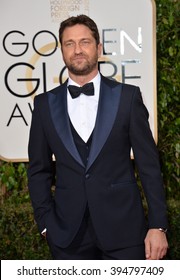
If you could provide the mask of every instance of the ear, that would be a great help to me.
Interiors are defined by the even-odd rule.
[[[101,57],[102,51],[102,43],[99,43],[98,46],[98,58]]]

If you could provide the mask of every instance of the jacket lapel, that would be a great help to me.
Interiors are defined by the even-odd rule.
[[[107,79],[102,76],[101,79],[100,97],[99,102],[97,115],[90,152],[87,166],[86,171],[88,170],[95,160],[100,152],[106,141],[110,133],[114,123],[118,110],[122,87],[122,85],[113,81]],[[75,144],[73,138],[70,126],[68,113],[67,110],[67,80],[65,83],[49,92],[48,93],[48,98],[52,120],[58,134],[64,145],[69,152],[79,164],[85,167],[79,154]]]
[[[68,113],[67,110],[67,82],[65,82],[65,83],[58,87],[48,93],[48,98],[50,109],[52,120],[58,134],[64,145],[69,152],[75,159],[78,163],[84,167],[84,165],[74,142],[70,126]]]
[[[96,122],[93,134],[93,137],[88,162],[86,169],[87,170],[88,170],[97,157],[105,143],[110,133],[114,123],[117,113],[121,94],[122,86],[120,83],[116,83],[113,81],[107,79],[102,76],[101,81],[100,97]]]

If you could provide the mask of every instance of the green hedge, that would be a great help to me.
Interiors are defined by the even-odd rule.
[[[170,247],[166,259],[180,259],[180,189],[179,170],[180,162],[179,158],[180,150],[180,141],[179,92],[179,75],[180,71],[179,67],[179,47],[180,43],[178,39],[179,29],[179,22],[180,0],[156,0],[157,18],[157,91],[158,113],[158,146],[159,150],[168,206],[168,215],[170,227],[168,238]],[[1,259],[49,259],[50,257],[46,242],[40,238],[33,216],[32,209],[27,188],[27,179],[26,172],[28,164],[22,163],[9,163],[0,161],[0,255]]]
[[[34,221],[31,204],[30,205],[28,194],[28,190],[21,191],[13,191],[11,195],[4,201],[3,206],[0,210],[0,214],[1,218],[0,223],[0,258],[6,260],[10,259],[15,260],[25,260],[46,259],[50,259],[49,251],[45,240],[41,238],[37,230],[37,227]]]
[[[180,44],[179,35],[180,23],[179,19],[180,7],[180,0],[156,0],[157,18],[157,85],[158,119],[158,146],[160,153],[162,166],[162,170],[168,198],[180,199],[180,181],[179,177],[180,173],[179,166],[180,168],[180,114],[179,116],[180,108],[179,103],[180,85],[179,81],[180,65],[179,63],[180,59],[180,54],[179,50]]]

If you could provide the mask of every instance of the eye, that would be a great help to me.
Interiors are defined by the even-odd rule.
[[[65,47],[70,48],[74,46],[74,42],[72,41],[67,42],[65,43]]]
[[[87,46],[92,42],[89,40],[85,39],[81,41],[80,44],[82,46]]]

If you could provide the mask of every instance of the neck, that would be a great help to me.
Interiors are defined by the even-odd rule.
[[[73,74],[74,73],[69,72],[69,77],[75,82],[79,85],[82,86],[92,80],[98,73],[98,69],[96,69],[87,75],[78,76]]]

